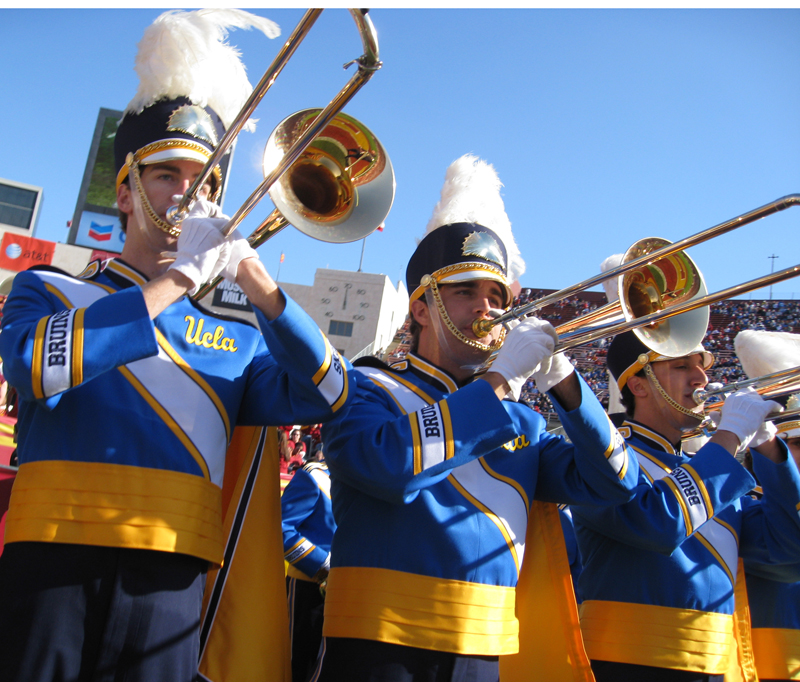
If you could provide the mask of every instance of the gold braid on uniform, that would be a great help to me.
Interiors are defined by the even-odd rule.
[[[657,379],[648,360],[644,367],[646,375],[651,382],[662,397],[667,403],[669,405],[679,412],[692,417],[702,422],[707,417],[702,413],[695,412],[679,404],[671,397],[667,394],[665,390]]]
[[[174,226],[159,217],[155,212],[150,203],[142,186],[141,181],[138,164],[135,160],[134,155],[129,153],[126,159],[130,175],[133,179],[135,188],[140,198],[143,209],[149,218],[158,229],[167,234],[174,237],[179,237],[181,230],[180,226]]]
[[[506,331],[505,327],[502,328],[499,338],[486,345],[480,343],[464,335],[455,325],[450,318],[441,299],[436,280],[431,275],[426,275],[422,277],[420,284],[429,287],[434,299],[441,318],[448,329],[459,341],[475,349],[486,351],[496,351],[502,346],[506,336]]]

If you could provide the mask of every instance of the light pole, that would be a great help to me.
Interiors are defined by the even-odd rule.
[[[778,256],[773,254],[767,258],[771,259],[771,274],[774,273],[774,260],[780,256]],[[772,301],[772,284],[770,284],[770,301]]]

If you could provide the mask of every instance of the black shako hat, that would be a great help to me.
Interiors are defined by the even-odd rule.
[[[493,230],[475,223],[455,223],[441,226],[426,235],[418,245],[408,264],[406,272],[406,284],[412,301],[422,295],[425,288],[420,281],[426,275],[431,275],[438,284],[459,282],[478,279],[487,279],[500,282],[506,294],[505,306],[511,305],[512,296],[507,277],[508,259],[504,243]]]
[[[150,164],[175,159],[193,160],[205,165],[215,150],[227,127],[233,123],[252,92],[239,51],[226,41],[230,28],[257,29],[272,39],[280,34],[280,28],[270,20],[242,10],[213,8],[194,11],[173,10],[162,13],[146,29],[138,45],[134,68],[139,78],[139,88],[126,108],[115,138],[115,154],[116,186],[120,185],[128,175],[127,156],[133,154],[135,164]],[[216,181],[215,193],[219,193],[221,176],[218,166],[212,173]],[[248,130],[254,130],[254,122],[248,120],[243,127]]]
[[[662,355],[648,348],[632,330],[616,335],[609,347],[607,358],[607,365],[620,390],[626,385],[628,379],[643,369],[647,363],[671,360],[675,358]],[[715,356],[700,345],[685,355],[687,356],[699,353],[703,355],[703,369],[709,369],[713,364]]]
[[[129,112],[125,114],[117,130],[114,143],[115,167],[117,175],[117,188],[128,176],[126,161],[128,153],[133,153],[138,164],[150,164],[179,159],[192,160],[205,165],[225,132],[225,128],[220,117],[210,106],[202,107],[193,104],[187,96],[157,101],[138,113]],[[220,169],[216,165],[213,176],[216,180],[215,191],[220,185]]]
[[[508,307],[513,300],[511,286],[526,269],[515,241],[501,195],[502,184],[493,165],[471,154],[464,154],[448,166],[438,202],[426,227],[425,233],[409,261],[406,273],[406,281],[411,303],[422,296],[431,283],[423,284],[423,279],[428,274],[436,284],[485,279],[494,280],[501,284],[505,293],[504,307]]]

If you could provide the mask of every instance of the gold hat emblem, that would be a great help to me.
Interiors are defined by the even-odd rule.
[[[485,232],[471,232],[465,239],[462,248],[462,255],[467,256],[476,256],[497,264],[505,272],[506,266],[502,248],[492,236]]]
[[[217,135],[212,118],[203,108],[195,105],[183,105],[174,111],[169,118],[167,130],[182,132],[204,141],[216,149],[218,141]]]

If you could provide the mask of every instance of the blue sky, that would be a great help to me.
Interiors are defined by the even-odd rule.
[[[368,125],[387,148],[397,175],[397,194],[384,231],[349,245],[327,245],[289,228],[259,249],[266,266],[276,275],[281,251],[287,255],[279,270],[281,281],[311,285],[316,268],[358,269],[363,247],[363,270],[403,280],[406,263],[435,206],[448,163],[467,151],[494,164],[503,183],[506,208],[527,267],[521,286],[558,289],[596,275],[604,258],[649,235],[677,240],[800,190],[800,9],[684,9],[437,9],[375,9],[371,12],[384,65],[345,110]],[[138,87],[133,63],[137,41],[162,9],[1,9],[0,74],[0,176],[45,188],[38,237],[65,242],[99,108],[124,109]],[[269,134],[280,120],[299,109],[324,106],[352,74],[341,65],[361,54],[361,44],[349,13],[342,9],[327,9],[256,112],[258,131],[242,135],[236,149],[225,210],[232,214],[260,181],[259,160]],[[800,263],[800,208],[793,208],[690,250],[712,292],[769,273],[773,263],[776,270]],[[240,48],[252,82],[256,84],[281,45],[256,32],[232,31],[229,41]],[[288,37],[304,9],[250,10],[276,21]],[[773,298],[800,298],[800,278],[774,285]],[[242,227],[248,234],[273,207],[267,198]]]

